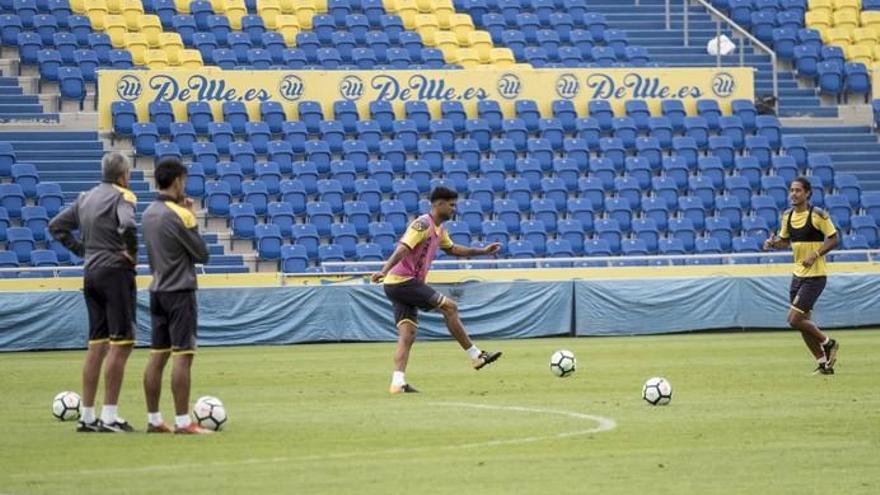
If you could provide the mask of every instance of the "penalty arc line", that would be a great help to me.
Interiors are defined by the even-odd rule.
[[[552,434],[438,446],[387,449],[375,451],[363,451],[304,456],[292,456],[246,459],[241,460],[183,464],[184,463],[154,465],[126,468],[93,469],[51,473],[51,476],[117,474],[123,474],[202,469],[214,467],[227,467],[295,462],[321,461],[383,455],[408,454],[426,452],[447,451],[532,443],[554,439],[575,437],[610,431],[616,428],[617,424],[615,420],[606,417],[569,411],[517,406],[507,406],[461,402],[433,402],[427,404],[434,406],[529,413],[554,415],[595,422],[596,426],[587,429],[568,431]],[[19,474],[14,477],[31,477],[24,474]]]

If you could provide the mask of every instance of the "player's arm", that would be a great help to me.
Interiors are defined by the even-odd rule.
[[[73,231],[79,228],[78,215],[78,200],[70,206],[62,211],[51,220],[48,227],[49,231],[53,238],[61,243],[67,249],[79,257],[84,257],[84,245],[73,235]]]
[[[788,224],[786,214],[783,214],[780,224],[781,225],[779,234],[777,237],[776,233],[771,233],[769,238],[764,242],[763,249],[767,251],[774,249],[790,248],[790,240],[788,230]]]
[[[476,248],[457,245],[452,245],[443,249],[447,254],[458,257],[468,257],[493,254],[499,251],[500,247],[501,247],[499,243],[494,243],[482,248]]]
[[[839,237],[835,228],[827,212],[820,210],[816,210],[814,216],[814,225],[825,235],[825,239],[822,245],[814,252],[809,254],[802,263],[807,269],[814,264],[816,260],[824,256],[839,245]]]
[[[382,281],[392,269],[410,253],[411,249],[408,245],[401,241],[396,247],[393,253],[385,263],[380,271],[372,275],[371,279],[374,283],[378,283]]]
[[[181,206],[187,208],[189,214],[177,218],[181,221],[169,222],[168,226],[174,230],[170,234],[178,241],[182,247],[189,255],[194,262],[203,264],[208,262],[210,254],[207,245],[198,230],[198,226],[192,200],[186,197]]]
[[[135,203],[125,198],[119,198],[117,206],[118,231],[122,237],[125,248],[125,252],[133,264],[136,263],[138,246],[137,235],[137,227],[135,209]]]

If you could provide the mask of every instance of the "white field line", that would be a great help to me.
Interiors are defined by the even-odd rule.
[[[434,402],[427,405],[446,407],[518,412],[532,414],[555,415],[593,422],[597,425],[590,428],[537,436],[522,437],[440,446],[386,449],[375,451],[358,451],[316,455],[261,458],[213,462],[162,464],[122,468],[91,469],[40,474],[41,479],[76,475],[86,476],[116,474],[128,474],[162,472],[237,466],[276,464],[296,462],[322,461],[382,455],[394,455],[495,447],[500,446],[533,443],[546,440],[581,436],[613,430],[617,425],[613,419],[594,415],[569,411],[517,406],[508,406],[460,402]],[[33,474],[19,473],[14,478],[32,478]],[[201,440],[211,440],[205,437]]]

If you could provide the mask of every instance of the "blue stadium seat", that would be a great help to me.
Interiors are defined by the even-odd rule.
[[[595,232],[599,239],[605,240],[608,244],[612,253],[617,255],[621,251],[622,231],[620,226],[616,220],[609,218],[605,218],[596,221],[594,225]]]
[[[644,245],[645,250],[647,254],[654,254],[658,251],[659,236],[659,232],[655,221],[651,218],[646,217],[644,218],[637,218],[632,221],[632,232]]]
[[[838,194],[828,194],[824,199],[825,207],[830,215],[835,226],[840,229],[845,230],[849,229],[850,225],[850,218],[853,214],[853,210],[848,200],[845,196]]]
[[[694,251],[696,239],[696,230],[691,219],[689,218],[671,218],[668,223],[668,229],[670,234],[681,242],[685,251],[689,253]]]
[[[754,215],[764,218],[770,230],[775,231],[779,229],[780,213],[775,201],[772,197],[765,195],[753,195],[751,198],[751,204]]]
[[[252,204],[257,215],[262,215],[266,214],[269,201],[269,192],[266,184],[260,180],[253,181],[246,181],[242,183],[242,193],[244,202]]]
[[[284,273],[301,273],[305,272],[309,262],[309,259],[306,247],[302,245],[283,245],[281,248],[281,271]]]
[[[661,100],[661,110],[663,115],[668,118],[673,128],[677,132],[684,132],[684,120],[686,116],[686,112],[683,104],[681,100]]]
[[[214,143],[208,142],[198,142],[193,145],[193,158],[195,162],[201,163],[205,174],[208,176],[215,176],[217,172],[217,165],[219,162],[219,153]]]
[[[583,198],[570,198],[567,203],[568,219],[579,221],[585,234],[594,231],[594,210],[592,204],[587,200]]]
[[[253,239],[255,235],[255,231],[257,223],[256,213],[253,207],[250,203],[239,203],[230,205],[229,210],[230,226],[234,236],[240,238]]]
[[[260,258],[268,260],[276,260],[281,259],[281,251],[283,243],[283,238],[279,226],[274,224],[260,224],[255,227],[255,246]]]
[[[400,200],[383,200],[380,204],[380,210],[383,221],[390,223],[393,227],[396,235],[402,235],[406,229],[408,223],[407,218],[407,210],[405,205]]]
[[[318,230],[316,226],[307,222],[306,224],[295,224],[292,228],[292,237],[296,245],[300,245],[304,247],[308,258],[312,260],[316,259],[318,255],[318,247],[320,243],[320,238]]]
[[[305,190],[309,195],[313,195],[317,193],[318,170],[315,164],[310,161],[293,162],[293,171],[292,176],[303,184]]]
[[[203,166],[200,162],[194,162],[187,165],[187,181],[185,187],[185,192],[187,196],[199,198],[203,197],[205,194],[205,190],[206,178]]]
[[[294,213],[298,215],[305,213],[307,200],[307,193],[304,184],[299,180],[285,180],[280,183],[279,187],[282,201],[291,205]]]

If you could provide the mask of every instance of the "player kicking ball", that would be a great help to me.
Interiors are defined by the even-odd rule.
[[[457,304],[428,286],[425,281],[438,249],[442,249],[450,255],[461,257],[477,256],[497,253],[501,246],[497,242],[482,248],[473,248],[455,245],[442,224],[455,216],[458,193],[442,186],[431,191],[430,200],[432,208],[430,213],[417,218],[410,224],[393,253],[380,271],[372,275],[371,280],[375,283],[384,283],[384,290],[394,307],[395,319],[399,334],[398,344],[394,359],[395,370],[392,375],[390,394],[419,392],[405,381],[405,371],[418,327],[418,310],[436,310],[442,313],[450,333],[467,353],[471,360],[474,369],[478,370],[500,358],[503,353],[482,351],[472,343],[460,319]]]

